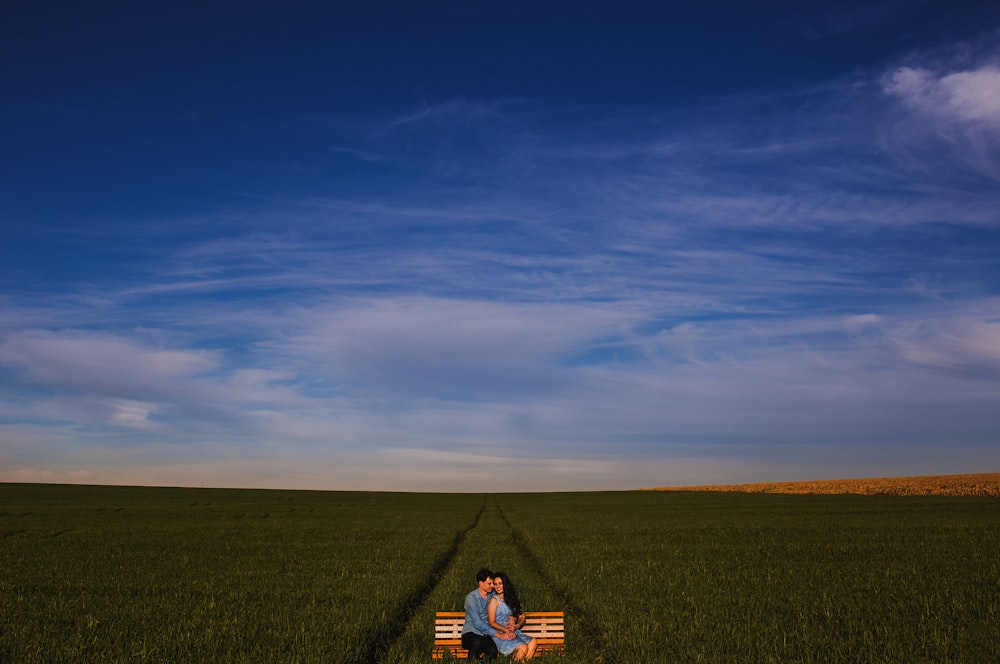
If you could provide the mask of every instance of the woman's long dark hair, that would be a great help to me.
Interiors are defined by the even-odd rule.
[[[499,577],[502,581],[504,592],[504,601],[510,609],[513,616],[516,617],[522,614],[523,610],[515,587],[505,572],[496,572],[493,576]]]

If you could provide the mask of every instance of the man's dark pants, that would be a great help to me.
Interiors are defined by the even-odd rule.
[[[498,650],[492,638],[488,636],[484,636],[470,632],[462,633],[462,646],[468,650],[468,660],[479,659],[483,654],[487,660],[494,660],[498,655]]]

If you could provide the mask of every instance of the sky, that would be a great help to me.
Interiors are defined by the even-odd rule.
[[[364,2],[7,2],[0,19],[0,481],[349,490],[450,491],[555,491],[1000,471],[1000,4],[993,2]]]

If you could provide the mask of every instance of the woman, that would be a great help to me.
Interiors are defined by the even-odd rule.
[[[497,572],[494,576],[494,594],[487,605],[488,620],[490,625],[499,632],[514,634],[512,639],[502,639],[494,634],[493,639],[500,653],[506,656],[512,656],[515,661],[533,658],[537,647],[536,640],[518,629],[524,625],[525,617],[515,588],[505,573]]]

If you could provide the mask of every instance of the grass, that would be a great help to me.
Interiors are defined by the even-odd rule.
[[[1000,500],[968,497],[828,496],[674,492],[463,495],[135,488],[0,484],[0,662],[182,662],[428,662],[435,610],[459,610],[480,566],[506,570],[518,584],[526,609],[567,611],[567,661],[597,662],[1000,662]]]
[[[365,661],[408,609],[414,591],[449,552],[458,533],[471,525],[484,500],[478,496],[453,496],[39,486],[11,485],[1,487],[0,564],[5,571],[0,587],[0,660],[17,662],[144,661],[316,662]]]
[[[504,512],[518,525],[524,541],[546,567],[571,571],[560,576],[568,603],[575,608],[579,619],[595,626],[604,661],[749,662],[1000,662],[1000,564],[995,554],[1000,546],[1000,504],[995,499],[769,495],[637,492],[617,494],[567,494],[549,497],[542,511],[527,496],[504,497]]]

